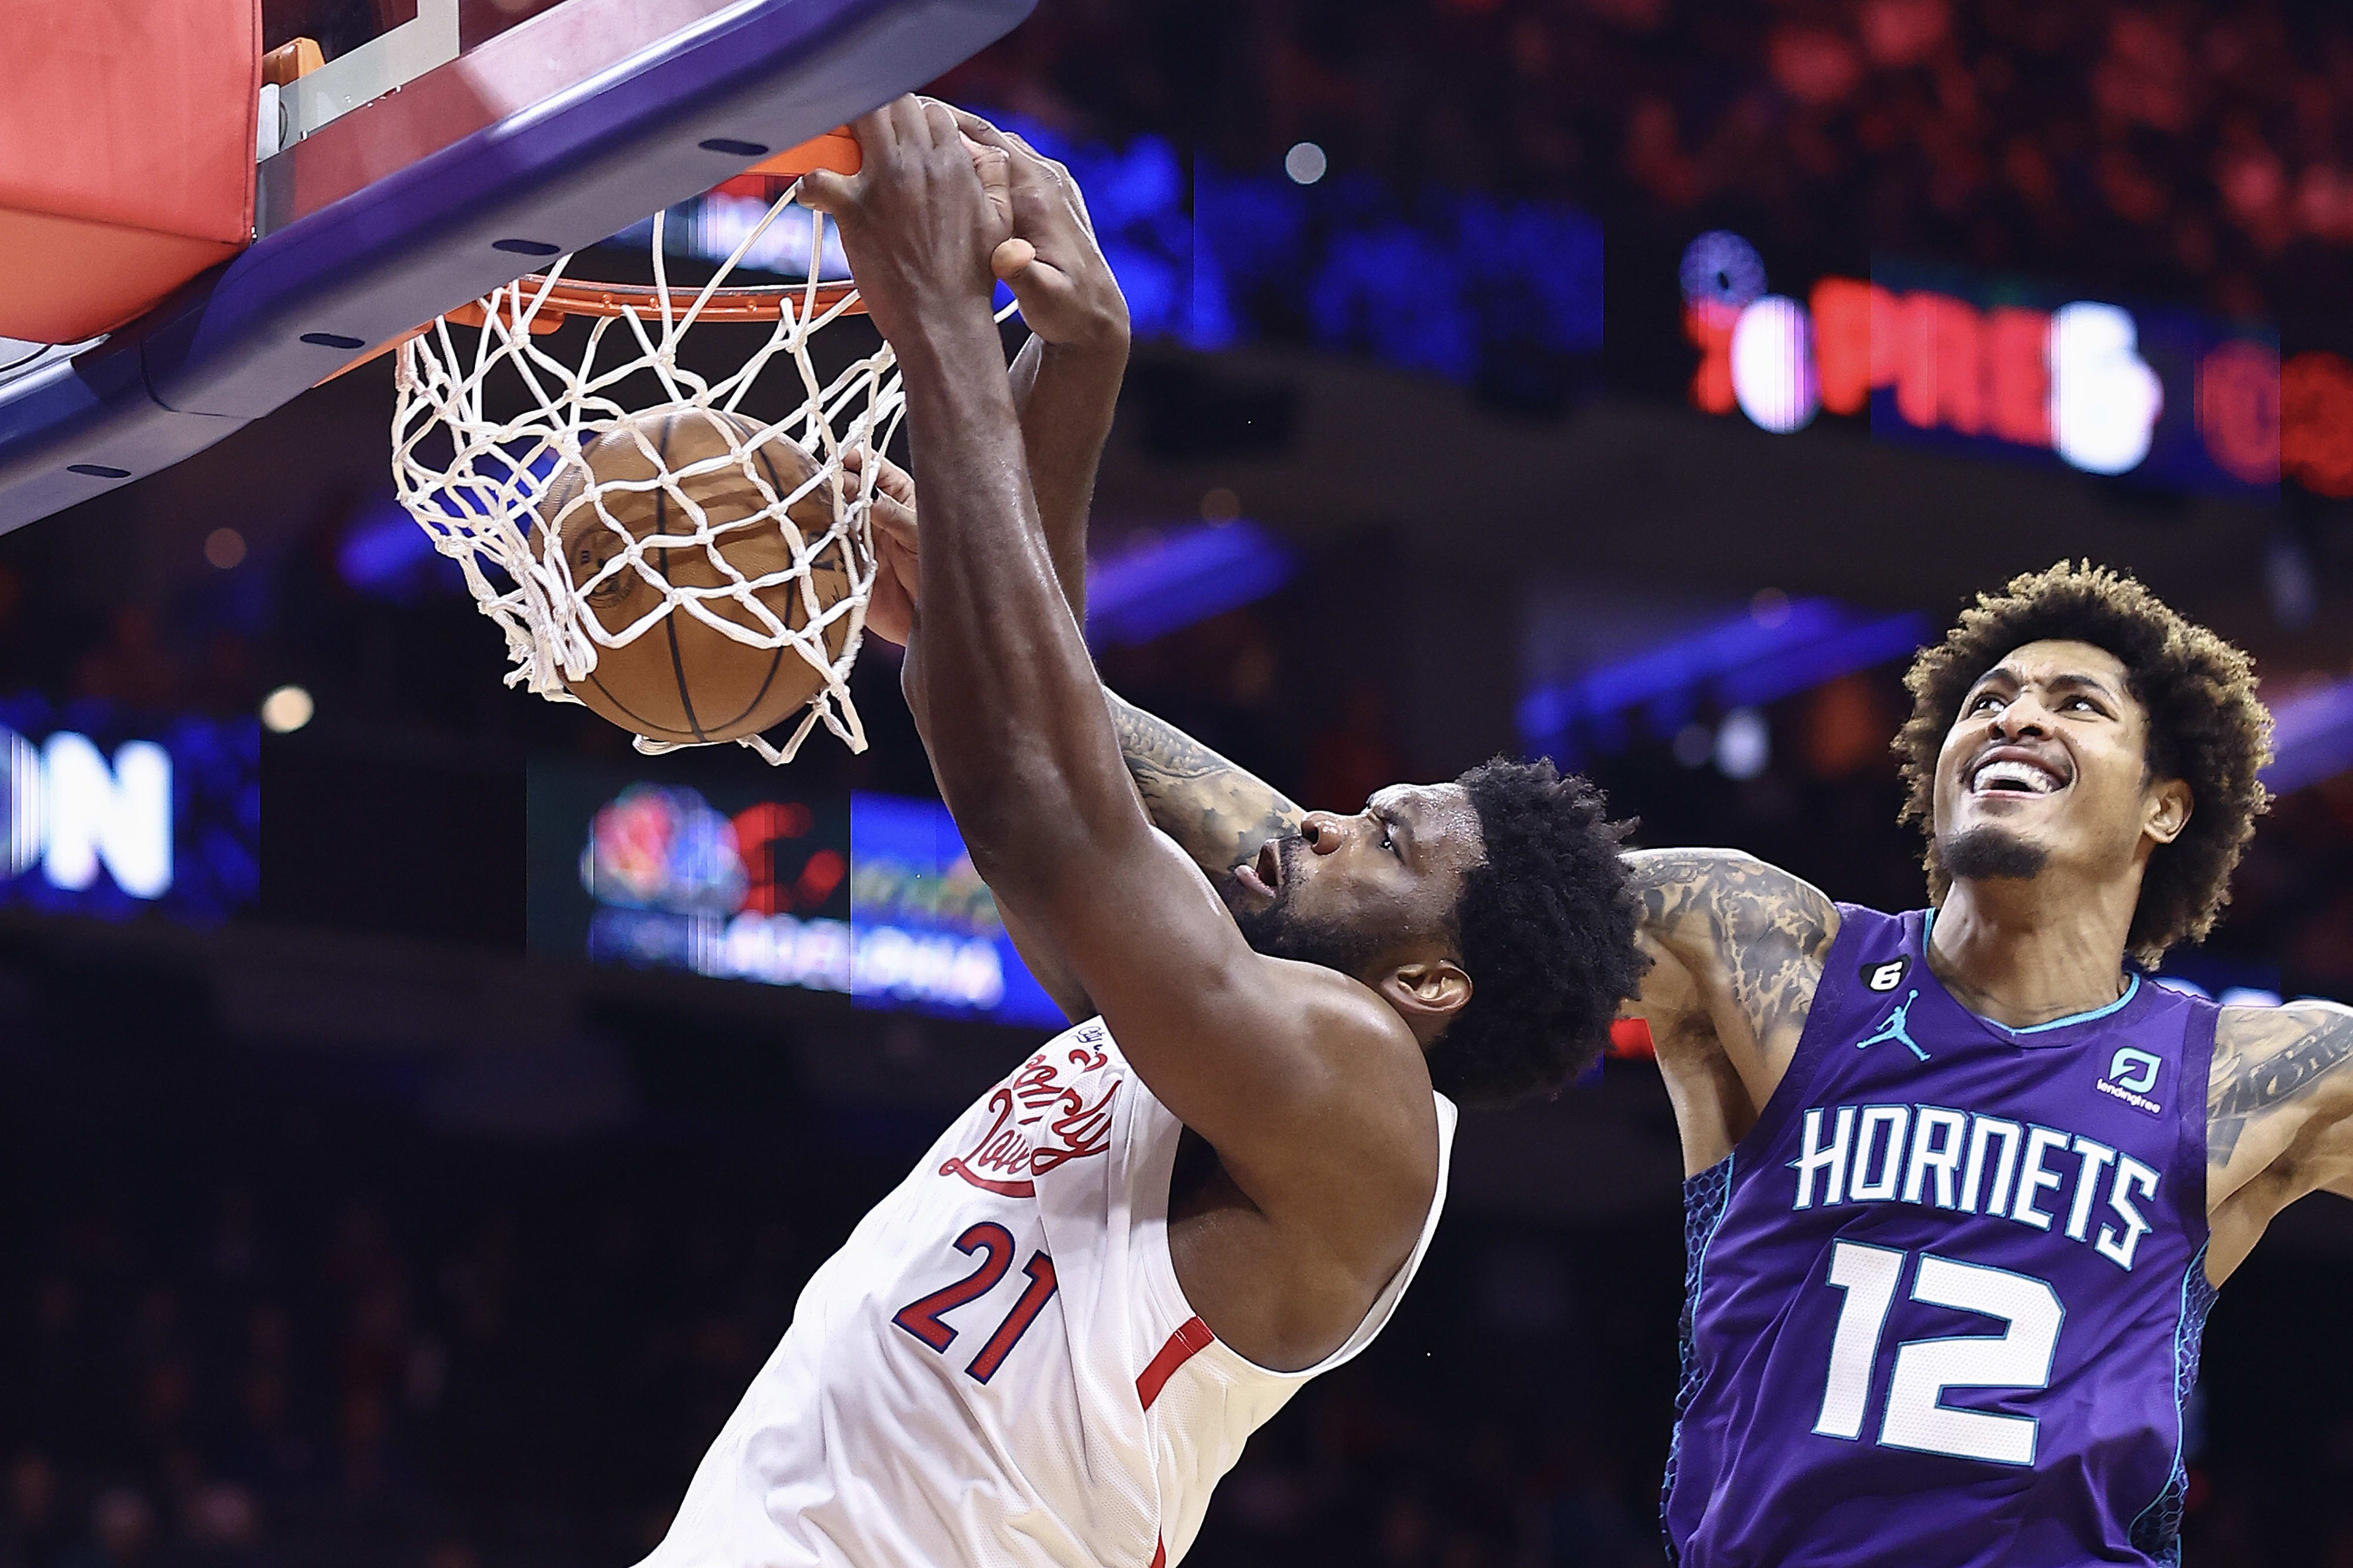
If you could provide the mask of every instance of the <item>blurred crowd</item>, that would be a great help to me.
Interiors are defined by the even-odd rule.
[[[1315,141],[1338,170],[1577,201],[1619,226],[1693,231],[1722,223],[1823,266],[1861,264],[1871,249],[1903,251],[2195,300],[2231,313],[2291,315],[2340,310],[2353,233],[2353,17],[2327,0],[1044,0],[1029,22],[949,79],[951,89],[1101,135],[1157,130],[1240,168],[1274,168],[1293,142]]]
[[[414,1095],[426,1062],[336,1062],[301,1044],[267,1049],[223,1038],[207,1022],[204,988],[112,964],[113,1008],[79,1002],[95,973],[26,980],[22,952],[0,956],[0,1568],[623,1568],[658,1541],[695,1464],[787,1322],[800,1285],[931,1135],[929,1122],[886,1106],[816,1106],[774,1066],[791,1053],[769,1031],[714,1077],[712,1030],[613,1016],[597,1026],[634,1054],[638,1108],[627,1125],[572,1142],[509,1142],[453,1131]],[[1652,1224],[1583,1238],[1466,1223],[1447,1234],[1407,1310],[1372,1355],[1306,1393],[1229,1481],[1194,1560],[1212,1565],[1376,1563],[1393,1568],[1620,1567],[1659,1561],[1649,1513],[1669,1422],[1680,1236],[1671,1212]],[[165,1012],[180,1022],[165,1042],[148,1020]]]
[[[1616,225],[1692,232],[1723,223],[1827,267],[1856,268],[1879,248],[2192,299],[2239,315],[2338,316],[2353,247],[2353,17],[2327,0],[1043,0],[1026,24],[941,83],[943,90],[1093,137],[1157,132],[1236,169],[1274,170],[1295,142],[1318,142],[1337,172],[1576,201]],[[265,0],[265,41],[309,34],[333,57],[411,13],[401,0]],[[470,40],[516,24],[556,0],[462,0],[461,25]]]
[[[792,1026],[606,1003],[588,1025],[628,1065],[629,1113],[585,1135],[491,1135],[468,1121],[434,1053],[233,1037],[200,972],[0,935],[0,1568],[626,1568],[658,1541],[702,1452],[786,1325],[802,1282],[929,1140],[939,1114],[886,1101],[828,1101],[795,1079]],[[1219,1491],[1190,1562],[1213,1568],[1644,1568],[1662,1562],[1652,1509],[1670,1431],[1683,1263],[1680,1218],[1663,1190],[1656,1205],[1603,1226],[1452,1214],[1393,1325],[1363,1358],[1308,1388],[1253,1443]],[[2192,1437],[2191,1549],[2208,1568],[2353,1568],[2353,1363],[2331,1334],[2353,1268],[2289,1247],[2250,1263],[2215,1313]],[[884,1019],[839,1049],[891,1049]]]

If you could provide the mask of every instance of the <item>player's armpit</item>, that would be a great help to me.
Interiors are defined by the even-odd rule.
[[[1800,878],[1736,850],[1674,848],[1632,851],[1628,858],[1643,912],[1641,933],[1644,949],[1655,963],[1630,1015],[1651,1019],[1654,1041],[1663,1033],[1690,1028],[1689,1001],[1698,1000],[1715,1034],[1745,1079],[1774,1078],[1794,1051],[1841,921],[1835,902]]]
[[[1299,832],[1303,810],[1276,790],[1170,724],[1106,690],[1124,761],[1154,825],[1168,836],[1210,877],[1221,879],[1274,839]]]
[[[1029,926],[1013,910],[999,904],[998,915],[1022,963],[1068,1020],[1076,1024],[1099,1014],[1097,1008],[1060,949]]]
[[[1253,952],[1203,875],[1167,836],[1149,832],[1110,839],[1084,864],[1039,866],[993,884],[1004,908],[1060,949],[1137,1073],[1171,1112],[1215,1148],[1224,1167],[1261,1212],[1327,1254],[1384,1277],[1409,1247],[1434,1193],[1438,1151],[1436,1110],[1421,1047],[1397,1011],[1374,992],[1334,970]]]
[[[2276,1008],[2224,1008],[2218,1022],[2207,1109],[2210,1205],[2218,1206],[2263,1180],[2282,1205],[2310,1191],[2327,1190],[2353,1197],[2353,1008],[2310,999]]]

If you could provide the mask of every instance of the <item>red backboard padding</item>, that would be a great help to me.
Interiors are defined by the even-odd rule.
[[[260,52],[260,0],[7,0],[10,57],[7,90],[0,95],[0,336],[47,342],[75,342],[119,326],[205,268],[232,257],[250,242]]]

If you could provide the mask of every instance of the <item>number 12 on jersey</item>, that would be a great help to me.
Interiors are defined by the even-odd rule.
[[[2035,1390],[2047,1386],[2065,1310],[2049,1282],[2028,1276],[1925,1254],[1919,1259],[1910,1295],[1915,1301],[2006,1320],[2002,1334],[1913,1340],[1898,1343],[1877,1440],[1880,1445],[2023,1467],[2033,1463],[2038,1425],[2034,1417],[1957,1409],[1940,1403],[1947,1388],[1994,1387]],[[1813,1432],[1852,1441],[1863,1432],[1879,1344],[1908,1256],[1901,1251],[1842,1240],[1835,1243],[1826,1281],[1845,1296],[1833,1334],[1820,1413]]]

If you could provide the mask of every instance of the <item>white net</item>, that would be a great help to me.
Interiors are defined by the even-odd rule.
[[[512,665],[507,682],[565,702],[607,652],[633,644],[671,616],[691,616],[734,643],[805,662],[817,687],[780,745],[757,733],[737,739],[773,763],[788,762],[820,721],[856,752],[866,742],[848,687],[876,569],[870,521],[877,463],[904,413],[896,364],[887,342],[822,376],[811,351],[818,334],[854,309],[855,291],[820,285],[828,220],[795,205],[788,190],[748,232],[706,285],[670,285],[663,217],[652,221],[653,288],[592,321],[584,343],[560,357],[535,341],[564,317],[568,258],[429,326],[399,348],[392,465],[400,500],[440,552],[457,561],[478,607],[502,629]],[[737,368],[712,377],[679,363],[683,339],[700,322],[721,318],[744,289],[720,290],[748,251],[776,252],[772,226],[807,223],[807,282],[766,292],[778,311],[764,340]],[[648,415],[700,413],[712,437],[680,455],[643,433]],[[742,412],[764,375],[784,385],[792,411],[771,420]],[[704,742],[639,736],[638,749],[653,753]],[[651,605],[612,626],[596,605]],[[750,507],[706,505],[719,490],[741,498],[756,493]],[[607,461],[617,442],[629,461]]]

